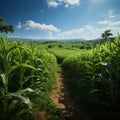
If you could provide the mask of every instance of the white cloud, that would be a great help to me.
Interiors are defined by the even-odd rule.
[[[32,20],[28,20],[28,22],[27,20],[25,24],[21,24],[21,22],[18,22],[18,25],[15,27],[18,29],[24,28],[26,30],[36,30],[47,31],[50,32],[48,31],[55,32],[60,32],[60,29],[59,29],[53,25],[52,24],[46,25],[48,24],[42,24],[35,22]]]
[[[114,10],[111,9],[108,13],[108,18],[112,19],[110,18],[116,18],[116,16],[114,14]]]
[[[66,3],[65,8],[68,8],[70,6],[67,4]]]
[[[47,0],[48,7],[54,7],[55,8],[63,4],[66,8],[70,6],[75,6],[75,5],[79,6],[80,2],[80,0]]]
[[[97,22],[96,25],[97,26],[98,23],[100,25],[97,27],[93,27],[92,25],[86,25],[80,28],[70,30],[59,33],[58,33],[57,37],[62,38],[67,38],[65,39],[74,38],[81,38],[89,40],[87,39],[93,39],[100,38],[102,33],[106,30],[109,29],[110,29],[113,34],[113,36],[116,36],[118,31],[119,33],[120,31],[120,20],[116,20],[120,17],[116,15],[114,15],[114,11],[112,10],[111,9],[108,13],[108,14],[105,19]],[[113,16],[115,17],[112,17]]]
[[[53,7],[55,8],[60,4],[54,0],[47,0],[48,7]]]
[[[104,25],[108,25],[111,24],[111,21],[107,20],[102,20],[104,21],[98,21],[98,24]]]
[[[80,4],[80,0],[64,0],[63,2],[69,5],[79,5]]]
[[[74,38],[82,38],[87,40],[94,39],[100,37],[101,34],[103,30],[101,29],[95,28],[90,25],[86,25],[80,28],[66,31],[59,33],[58,36],[60,38],[67,38],[65,39]]]
[[[120,28],[120,20],[115,19],[117,18],[117,15],[114,15],[114,10],[110,10],[108,13],[107,19],[106,17],[104,20],[100,21],[98,21],[98,24],[104,25],[110,27],[111,27],[114,26],[112,27],[119,26]]]
[[[102,21],[98,21],[98,24],[109,26],[120,26],[120,21],[110,21],[104,20]]]
[[[49,25],[37,23],[32,20],[28,20],[28,22],[27,20],[24,26],[26,30],[41,30],[46,31],[59,32],[60,30],[54,26],[50,24]]]
[[[120,21],[114,21],[113,23],[112,21],[110,25],[113,26],[119,26],[120,28]]]
[[[106,26],[100,28],[98,27],[94,27],[90,25],[86,25],[80,28],[76,29],[74,29],[70,30],[59,33],[58,33],[56,37],[59,38],[67,39],[74,38],[72,39],[77,38],[82,38],[88,40],[96,39],[97,38],[101,38],[101,35],[105,30],[110,29],[113,34],[113,36],[116,36],[118,31],[119,33],[120,31],[120,27],[116,26],[110,26],[112,27]]]
[[[21,29],[22,27],[21,22],[18,22],[18,25],[16,27],[17,29]]]

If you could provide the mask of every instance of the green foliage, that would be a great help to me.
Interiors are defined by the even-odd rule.
[[[113,35],[111,32],[111,30],[107,30],[103,33],[102,33],[101,37],[106,40],[108,40],[109,37]]]
[[[49,97],[49,93],[51,89],[55,86],[55,82],[56,72],[57,67],[56,58],[51,54],[44,50],[42,50],[37,46],[31,45],[27,43],[19,42],[8,42],[5,38],[1,38],[0,41],[0,119],[5,120],[32,120],[34,119],[34,115],[38,108],[39,108],[40,111],[46,111],[47,116],[52,115],[51,117],[53,117],[57,112],[52,113],[52,108],[56,108],[55,109],[59,114],[59,110],[54,105]]]
[[[14,29],[12,25],[7,25],[5,24],[5,20],[2,18],[0,18],[0,32],[6,32],[4,33],[8,34],[8,32],[14,32]]]
[[[78,55],[73,55],[68,57],[64,60],[62,65],[63,69],[66,79],[66,83],[71,91],[71,95],[79,102],[83,104],[88,107],[89,110],[99,114],[103,112],[106,113],[108,110],[112,112],[116,112],[116,110],[120,104],[120,90],[119,92],[120,86],[120,52],[119,54],[120,48],[120,39],[118,36],[113,42],[105,41],[107,42],[103,45],[97,44],[99,45],[95,48],[88,51],[83,51]],[[119,110],[120,112],[120,107]]]

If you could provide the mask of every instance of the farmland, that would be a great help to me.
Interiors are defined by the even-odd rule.
[[[5,38],[0,38],[0,107],[0,119],[5,120],[33,120],[33,119],[37,120],[36,116],[38,116],[37,113],[39,113],[39,119],[56,120],[62,120],[62,112],[54,103],[50,97],[51,90],[56,88],[56,76],[58,69],[58,64],[60,65],[64,76],[64,81],[69,91],[72,98],[80,105],[85,106],[86,111],[92,114],[92,119],[97,120],[115,119],[119,118],[120,106],[120,51],[120,40],[119,36],[112,41],[108,40],[102,43],[86,42],[83,43],[79,42],[73,43],[61,42],[31,43],[18,41],[20,42],[10,42]]]
[[[44,50],[40,50],[38,46],[34,47],[27,43],[19,42],[20,43],[14,42],[8,42],[5,38],[1,38],[0,43],[0,119],[3,120],[26,120],[33,120],[37,111],[41,113],[38,114],[43,114],[43,113],[47,114],[48,119],[50,119],[54,117],[57,119],[58,115],[59,117],[60,112],[53,103],[49,97],[49,92],[50,94],[51,89],[55,87],[55,81],[57,66],[57,64],[55,56],[51,54]],[[40,119],[41,119],[46,115],[42,115]]]
[[[103,44],[102,45],[98,44],[96,48],[86,51],[86,50],[77,55],[72,55],[68,57],[63,61],[62,66],[64,73],[65,77],[65,81],[68,87],[71,92],[71,96],[75,99],[81,104],[86,106],[89,112],[94,113],[94,115],[93,119],[97,120],[110,119],[108,120],[118,119],[120,116],[119,117],[120,107],[120,96],[119,98],[120,93],[119,91],[120,87],[119,83],[120,77],[119,73],[120,71],[120,53],[119,55],[120,47],[120,41],[119,37],[112,42],[107,41]]]

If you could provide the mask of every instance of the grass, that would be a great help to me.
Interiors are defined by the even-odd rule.
[[[58,63],[62,63],[65,58],[68,57],[72,55],[76,55],[81,53],[80,49],[68,49],[62,48],[60,49],[50,49],[49,52],[50,52],[56,56],[57,60]]]

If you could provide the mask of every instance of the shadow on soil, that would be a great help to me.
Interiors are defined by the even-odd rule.
[[[61,104],[65,105],[64,106],[63,108],[60,108],[63,112],[62,120],[90,120],[91,116],[90,118],[90,114],[89,114],[79,105],[74,101],[73,100],[69,93],[68,89],[67,89],[65,84],[64,81],[64,77],[62,73],[62,71],[60,71],[58,77],[58,81],[60,82],[59,86],[60,84],[60,90],[58,94],[59,94],[58,102]]]

